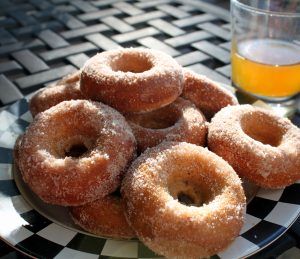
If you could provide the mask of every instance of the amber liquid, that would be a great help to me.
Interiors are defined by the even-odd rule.
[[[292,96],[300,92],[300,45],[278,40],[268,39],[250,39],[238,43],[238,46],[233,46],[232,53],[232,80],[235,85],[253,94],[260,96],[279,98],[284,98]]]

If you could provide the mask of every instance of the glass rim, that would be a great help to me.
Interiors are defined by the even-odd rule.
[[[231,0],[231,4],[235,4],[235,5],[252,12],[254,12],[258,14],[263,14],[272,16],[287,17],[300,17],[300,12],[284,12],[272,11],[259,8],[255,7],[243,3],[242,4],[240,0]]]

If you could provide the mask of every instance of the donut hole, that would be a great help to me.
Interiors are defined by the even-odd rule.
[[[120,188],[117,189],[113,192],[109,195],[116,198],[121,198],[121,195]]]
[[[180,203],[187,206],[193,206],[200,207],[204,204],[208,203],[211,200],[212,196],[205,186],[200,186],[190,181],[175,180],[170,182],[168,188],[170,195]]]
[[[85,154],[88,150],[88,148],[83,144],[74,144],[76,145],[72,145],[69,149],[65,151],[65,156],[77,158]]]
[[[171,104],[167,106],[150,112],[137,114],[132,114],[126,115],[126,119],[131,122],[140,126],[144,128],[153,129],[163,129],[171,127],[176,124],[176,123],[180,118],[181,114],[179,110],[173,108]]]
[[[120,54],[122,55],[117,56],[111,60],[110,66],[112,70],[116,72],[119,71],[124,72],[141,73],[150,70],[153,66],[152,62],[151,62],[147,56],[137,55],[139,54],[125,53]]]
[[[66,137],[65,139],[61,140],[55,141],[56,145],[54,148],[53,153],[57,158],[66,158],[64,157],[80,158],[84,156],[88,156],[90,151],[91,149],[92,151],[95,141],[95,140],[82,136],[75,136],[71,137]]]
[[[184,193],[185,192],[181,192],[179,193],[177,198],[180,203],[185,205],[190,206],[194,205],[196,201],[195,200],[194,198],[189,195]]]
[[[270,145],[274,147],[278,147],[281,143],[283,134],[283,130],[278,124],[275,119],[265,113],[261,113],[257,112],[258,113],[245,114],[241,121],[241,126],[244,133],[253,139],[262,143],[266,145]]]

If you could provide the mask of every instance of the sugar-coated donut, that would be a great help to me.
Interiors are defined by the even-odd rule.
[[[70,207],[70,213],[72,218],[75,223],[85,230],[89,232],[98,236],[127,239],[135,238],[134,232],[128,224],[124,214],[123,204],[121,198],[115,195],[108,195],[93,202],[78,206]]]
[[[146,113],[132,113],[124,115],[132,129],[137,141],[138,151],[143,152],[146,148],[155,146],[165,140],[170,141],[183,141],[203,146],[206,142],[207,132],[207,126],[205,117],[190,101],[179,97],[179,98],[172,103],[162,108]]]
[[[203,112],[207,119],[210,119],[217,112],[222,108],[229,105],[237,105],[238,102],[235,96],[223,87],[222,87],[216,82],[210,79],[205,76],[198,74],[189,69],[183,69],[184,81],[184,86],[182,94],[182,98],[183,97],[190,100]]]
[[[125,210],[126,218],[140,240],[155,252],[170,258],[200,258],[213,255],[227,247],[238,235],[244,221],[246,200],[240,179],[230,165],[221,158],[204,148],[193,144],[182,142],[165,142],[155,147],[147,150],[132,163],[123,180],[121,188],[121,193],[125,203]]]
[[[80,99],[86,99],[82,93],[80,89],[80,77],[81,71],[78,71],[69,75],[68,75],[55,83],[48,86],[44,88],[39,91],[30,99],[29,104],[29,109],[31,112],[33,117],[40,112],[44,111],[57,104],[63,101],[70,100],[75,99],[73,100]]]
[[[13,153],[14,162],[17,167],[19,166],[19,164],[20,152],[19,152],[22,141],[23,135],[24,134],[20,135],[19,135],[16,140],[15,143]]]
[[[76,206],[98,199],[112,192],[119,186],[122,174],[128,163],[134,157],[136,142],[131,130],[125,119],[120,113],[104,104],[85,100],[72,100],[62,102],[37,115],[24,133],[19,150],[19,166],[24,180],[39,197],[46,202],[66,206]]]
[[[295,182],[300,179],[300,129],[289,120],[278,116],[273,112],[260,108],[249,105],[240,105],[238,106],[231,106],[224,108],[219,112],[213,118],[209,127],[208,142],[209,149],[222,157],[229,162],[239,175],[248,179],[260,186],[268,188],[282,188]]]
[[[81,90],[88,98],[105,103],[113,107],[122,112],[137,112],[154,110],[171,103],[181,94],[183,86],[183,80],[182,69],[176,61],[166,54],[157,50],[137,48],[122,49],[106,51],[96,55],[87,61],[83,68],[81,78]]]

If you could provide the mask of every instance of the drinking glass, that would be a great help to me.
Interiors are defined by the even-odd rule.
[[[298,95],[300,91],[300,0],[231,0],[232,47],[231,49],[232,81],[233,85],[249,94],[261,99],[275,107],[279,107],[285,109],[295,109]]]

